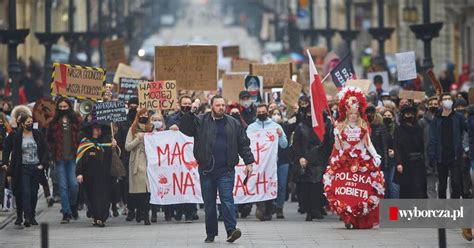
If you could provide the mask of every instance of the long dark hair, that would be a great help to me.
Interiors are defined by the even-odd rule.
[[[79,121],[77,114],[74,111],[72,102],[68,99],[64,97],[60,97],[56,102],[56,109],[54,117],[52,121],[52,123],[57,123],[60,119],[62,116],[58,113],[60,113],[59,108],[59,104],[62,102],[64,102],[68,104],[69,108],[69,110],[67,114],[67,118],[72,122],[76,122]]]

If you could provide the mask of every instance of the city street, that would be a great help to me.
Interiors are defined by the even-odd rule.
[[[175,220],[165,223],[162,211],[159,214],[158,223],[154,223],[150,226],[125,221],[125,215],[109,219],[105,228],[92,227],[90,219],[85,218],[85,211],[80,212],[80,219],[65,225],[60,224],[60,204],[56,204],[51,208],[46,208],[45,199],[40,199],[38,203],[38,209],[40,213],[37,219],[39,223],[45,222],[49,224],[50,247],[111,247],[115,248],[124,247],[222,247],[228,246],[239,247],[340,247],[437,247],[437,229],[381,229],[377,228],[368,230],[347,230],[337,216],[331,214],[322,221],[305,222],[305,215],[297,214],[297,203],[286,203],[285,208],[285,220],[279,220],[275,219],[269,222],[261,222],[255,218],[253,209],[252,215],[245,219],[238,219],[238,227],[242,228],[243,236],[234,244],[225,243],[224,225],[220,221],[219,226],[221,232],[214,244],[205,244],[204,214],[202,210],[198,211],[200,220],[193,223],[177,222]],[[17,230],[13,224],[15,219],[11,219],[11,223],[0,231],[0,247],[40,247],[40,227],[36,226],[21,230]],[[460,230],[447,230],[448,247],[472,247],[472,243],[465,241],[460,234]]]

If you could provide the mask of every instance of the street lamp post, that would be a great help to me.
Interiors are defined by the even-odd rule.
[[[18,93],[19,87],[19,77],[21,73],[21,69],[17,57],[17,46],[22,43],[24,43],[25,38],[29,33],[29,29],[16,29],[16,0],[8,0],[8,21],[9,25],[8,30],[4,30],[0,31],[0,36],[2,44],[8,44],[8,72],[12,88],[11,92],[13,105],[19,105],[19,97]]]
[[[378,41],[378,56],[376,60],[378,64],[382,65],[383,68],[386,68],[385,51],[384,45],[386,40],[389,39],[394,30],[394,28],[388,28],[384,26],[384,0],[377,0],[378,22],[378,28],[371,28],[368,30],[372,37]]]
[[[51,51],[52,45],[57,43],[62,34],[58,33],[51,33],[51,18],[52,0],[45,0],[45,33],[36,32],[35,35],[39,42],[41,44],[45,46],[44,72],[43,75],[44,80],[43,87],[43,95],[49,95],[50,90],[50,86],[49,81],[50,81],[51,59]]]
[[[352,53],[351,46],[351,42],[356,39],[356,38],[359,33],[359,31],[353,30],[351,30],[351,10],[352,0],[345,0],[345,5],[346,25],[346,30],[340,30],[339,32],[345,42],[346,42],[348,49],[349,52]]]
[[[332,0],[326,0],[326,28],[324,29],[320,29],[318,30],[321,35],[325,37],[328,51],[331,51],[332,49],[332,44],[331,40],[334,35],[336,32],[336,30],[331,28],[331,6],[330,1]]]

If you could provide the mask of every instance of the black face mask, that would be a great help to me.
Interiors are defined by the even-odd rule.
[[[127,115],[128,116],[128,120],[133,121],[135,118],[137,113],[137,109],[135,108],[130,108]]]
[[[367,118],[370,123],[373,122],[374,118],[374,115],[367,115]]]
[[[392,123],[392,119],[390,118],[383,118],[383,121],[385,125],[390,125]]]
[[[238,113],[232,113],[231,116],[236,119],[239,120],[240,120],[240,114]]]
[[[405,122],[410,123],[412,123],[412,125],[415,121],[415,117],[413,116],[409,116],[411,117],[404,117]]]
[[[59,109],[57,110],[59,115],[62,116],[64,116],[68,114],[69,113],[69,109],[63,110]]]
[[[268,115],[266,112],[265,114],[261,114],[257,115],[257,117],[260,121],[264,122],[263,121],[267,120],[268,116]]]
[[[463,109],[455,111],[463,115],[467,112],[466,111],[465,109]]]
[[[437,107],[429,107],[429,111],[434,114],[434,112],[435,114],[438,109]]]
[[[33,125],[27,125],[29,126],[25,126],[25,129],[29,131],[31,131],[33,129]]]
[[[191,106],[181,106],[181,111],[184,113],[190,112],[191,110]]]
[[[139,123],[142,124],[146,124],[148,121],[148,117],[139,117]]]

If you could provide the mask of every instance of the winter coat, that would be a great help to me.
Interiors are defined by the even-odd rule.
[[[139,130],[134,136],[131,129],[129,129],[126,140],[125,145],[125,149],[130,152],[129,169],[129,193],[145,193],[149,192],[149,184],[147,174],[147,159],[146,155],[145,150],[144,140],[138,137]]]
[[[211,167],[213,148],[217,131],[214,119],[210,113],[195,116],[193,113],[187,113],[181,120],[179,128],[185,135],[194,137],[194,155],[199,165],[199,170],[209,170]],[[234,171],[234,167],[239,164],[239,154],[246,165],[254,163],[255,160],[250,148],[250,141],[244,129],[239,121],[228,115],[224,115],[225,126],[227,139],[227,155],[228,161],[227,166],[230,171]]]
[[[293,139],[293,145],[292,150],[295,156],[295,165],[300,168],[299,158],[305,158],[308,162],[308,164],[304,170],[300,170],[300,176],[299,181],[302,182],[317,183],[322,181],[322,177],[327,166],[328,162],[334,143],[333,127],[329,119],[325,118],[325,134],[323,143],[320,141],[309,123],[301,122],[297,127]]]
[[[428,146],[428,157],[430,161],[442,162],[442,154],[442,120],[441,111],[436,114],[430,126],[430,138]],[[463,139],[463,133],[466,129],[466,122],[464,116],[459,113],[453,112],[449,115],[453,121],[453,139],[455,159],[462,158],[464,152],[462,143]]]

